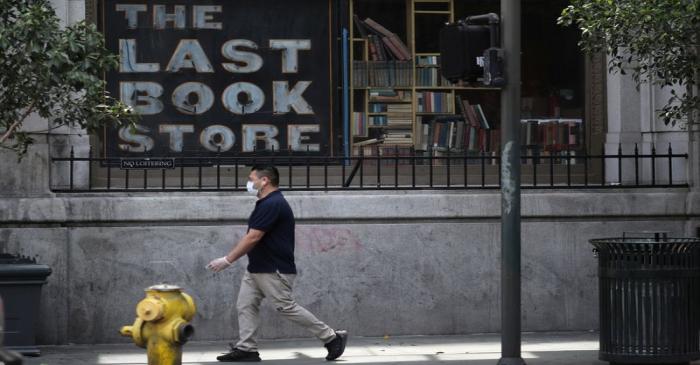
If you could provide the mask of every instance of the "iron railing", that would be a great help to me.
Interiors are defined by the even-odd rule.
[[[225,156],[203,156],[177,157],[159,156],[141,157],[138,161],[159,161],[169,168],[126,169],[122,165],[123,161],[135,161],[127,158],[93,157],[92,149],[86,157],[77,156],[72,148],[68,157],[55,157],[51,159],[51,187],[54,192],[123,192],[158,191],[244,191],[251,165],[272,164],[280,170],[280,187],[286,190],[319,191],[342,190],[499,189],[501,180],[500,155],[444,150],[419,151],[383,148],[370,155],[361,152],[356,156],[320,156],[309,153],[278,151],[259,151],[250,155],[237,157]],[[684,187],[688,184],[682,177],[674,179],[674,167],[683,171],[688,155],[674,153],[670,144],[664,153],[658,153],[654,146],[648,154],[640,153],[636,145],[632,153],[624,153],[621,145],[615,154],[587,154],[583,152],[576,154],[572,151],[542,151],[530,148],[524,150],[521,158],[522,188],[600,188],[623,187],[637,188],[656,187]]]

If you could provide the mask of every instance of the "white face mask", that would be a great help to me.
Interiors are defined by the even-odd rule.
[[[248,192],[254,195],[257,195],[258,193],[258,189],[255,188],[254,185],[253,181],[248,181],[246,187]]]

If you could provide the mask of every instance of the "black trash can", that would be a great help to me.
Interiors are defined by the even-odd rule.
[[[658,234],[652,237],[633,237],[594,239],[589,241],[596,249],[599,261],[598,271],[599,281],[600,343],[599,359],[613,363],[631,364],[670,364],[687,363],[700,358],[700,238],[670,238]]]
[[[35,334],[35,327],[38,322],[41,287],[46,281],[47,276],[51,275],[51,270],[47,265],[38,264],[32,259],[5,254],[0,254],[0,295],[4,303],[5,315],[4,346],[25,355],[32,356],[39,356],[41,351],[36,347]]]

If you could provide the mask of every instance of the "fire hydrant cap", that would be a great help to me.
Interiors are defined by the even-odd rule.
[[[166,284],[159,284],[148,287],[145,291],[180,291],[183,289],[182,288],[176,285]]]
[[[163,305],[160,301],[155,300],[148,298],[141,301],[137,306],[136,311],[138,316],[145,321],[152,321],[159,320],[163,315],[164,310]]]

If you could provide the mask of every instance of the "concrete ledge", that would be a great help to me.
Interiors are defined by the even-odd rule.
[[[101,222],[127,222],[140,221],[161,222],[184,221],[245,221],[252,210],[255,198],[243,193],[148,193],[144,194],[87,194],[75,195],[61,194],[54,197],[22,198],[7,198],[0,201],[0,222],[43,223]],[[383,220],[404,219],[493,219],[500,217],[500,193],[496,191],[480,192],[437,191],[368,191],[361,192],[289,192],[285,193],[298,219],[319,221],[379,219]],[[680,189],[647,189],[524,191],[522,195],[522,218],[582,218],[620,216],[629,217],[684,216],[700,216],[699,194]]]

